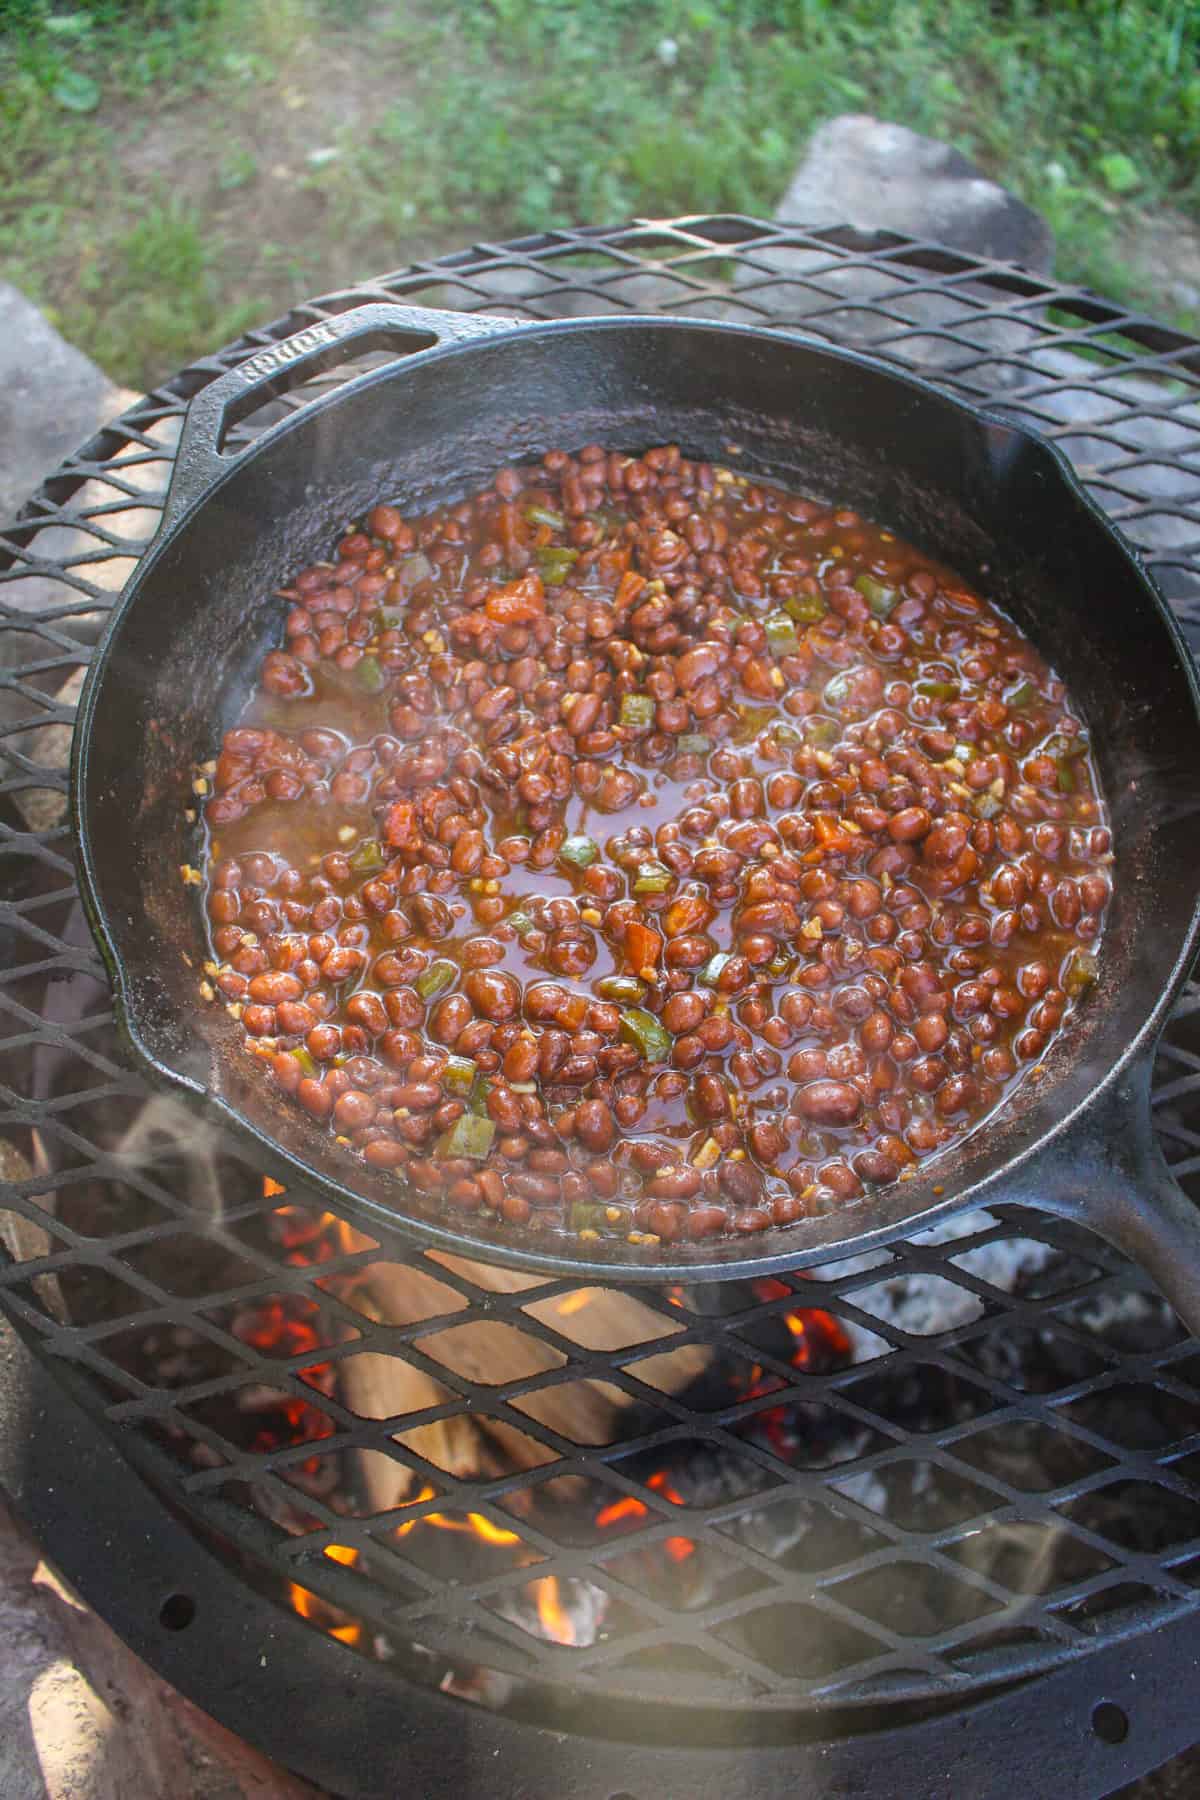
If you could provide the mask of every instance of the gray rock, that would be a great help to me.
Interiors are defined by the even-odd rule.
[[[313,1788],[267,1760],[216,1723],[153,1674],[42,1561],[31,1538],[0,1501],[0,1793],[4,1800],[320,1800]]]
[[[778,220],[806,225],[849,224],[863,230],[886,229],[947,245],[966,253],[1018,263],[1037,272],[1050,273],[1054,259],[1054,237],[1042,216],[983,175],[960,151],[903,127],[861,113],[838,116],[817,131],[776,213]]]
[[[126,404],[129,396],[115,386],[89,358],[62,337],[34,304],[10,284],[0,282],[0,519],[13,513],[56,465]]]
[[[959,280],[944,286],[917,264],[883,258],[849,256],[836,248],[766,243],[742,259],[735,282],[738,294],[775,318],[836,342],[886,355],[945,375],[962,375],[975,386],[998,393],[1020,383],[1022,355],[1040,339],[1042,326],[1036,304],[996,319],[997,292],[984,281]],[[1017,261],[1044,273],[1053,265],[1053,236],[1041,217],[982,175],[959,151],[904,128],[858,114],[837,117],[817,131],[774,217],[781,224],[816,229],[837,224],[865,233],[888,231],[941,244],[967,254]]]

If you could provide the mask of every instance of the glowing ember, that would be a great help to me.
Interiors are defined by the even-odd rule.
[[[832,1315],[822,1310],[809,1309],[785,1314],[784,1323],[795,1340],[792,1362],[800,1369],[809,1367],[815,1356],[843,1360],[849,1357],[851,1345],[848,1335],[839,1321]]]
[[[635,1496],[629,1495],[608,1504],[596,1516],[596,1525],[603,1530],[624,1521],[645,1518],[650,1514],[646,1504]],[[673,1505],[682,1506],[687,1504],[670,1482],[666,1471],[659,1470],[649,1477],[646,1486],[659,1493]],[[691,1539],[681,1536],[673,1536],[666,1539],[664,1546],[669,1556],[676,1562],[682,1562],[695,1553],[696,1545]]]
[[[601,1528],[606,1528],[628,1519],[645,1517],[649,1510],[644,1502],[631,1495],[606,1505],[596,1516],[596,1525]]]
[[[551,1641],[568,1646],[574,1646],[577,1640],[573,1623],[568,1613],[562,1605],[558,1580],[551,1575],[531,1582],[527,1591],[536,1606],[539,1621],[544,1635]]]

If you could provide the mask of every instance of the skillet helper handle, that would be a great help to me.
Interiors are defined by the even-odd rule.
[[[320,321],[250,357],[202,389],[189,404],[184,420],[160,529],[167,530],[244,452],[227,453],[222,449],[225,431],[266,398],[285,394],[301,380],[341,362],[350,347],[394,350],[412,354],[519,329],[519,321],[490,316],[442,311],[389,302],[372,302]],[[270,434],[270,428],[254,440],[256,445]]]
[[[1190,1200],[1168,1167],[1160,1149],[1151,1116],[1150,1087],[1154,1049],[1150,1049],[1103,1098],[1095,1112],[1090,1109],[1079,1134],[1071,1133],[1056,1154],[1045,1189],[1039,1190],[1035,1205],[1093,1229],[1146,1271],[1192,1336],[1200,1338],[1200,1206]]]

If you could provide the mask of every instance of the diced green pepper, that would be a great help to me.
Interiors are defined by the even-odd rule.
[[[1054,733],[1047,739],[1042,752],[1055,757],[1078,758],[1086,755],[1090,747],[1090,741],[1085,733],[1070,735],[1063,733]]]
[[[835,721],[813,714],[804,723],[805,736],[810,745],[820,748],[827,748],[837,741],[841,729]]]
[[[1026,707],[1035,697],[1035,690],[1031,682],[1024,680],[1013,690],[1005,696],[1006,703],[1010,709],[1020,709]]]
[[[578,869],[586,868],[595,862],[600,854],[599,847],[591,837],[586,835],[576,835],[567,838],[563,843],[558,853],[559,859]]]
[[[521,909],[518,909],[509,914],[507,922],[517,932],[518,936],[523,936],[535,928],[535,921],[528,913]]]
[[[875,616],[886,618],[894,608],[900,597],[896,590],[887,586],[871,575],[864,573],[855,580],[854,585],[866,600],[871,611]]]
[[[397,566],[398,572],[408,586],[413,586],[432,577],[435,571],[432,563],[423,552],[417,552],[405,557]]]
[[[606,1002],[625,1005],[635,1002],[641,998],[645,991],[645,984],[635,977],[614,975],[600,978],[595,984],[595,990],[599,997]]]
[[[918,694],[934,699],[949,700],[956,698],[959,692],[959,686],[957,682],[945,680],[925,680],[914,683],[914,691]]]
[[[538,567],[544,583],[551,586],[564,585],[580,553],[572,548],[544,547],[536,552]]]
[[[705,755],[712,749],[712,740],[704,734],[696,733],[684,733],[677,740],[677,748],[680,753],[686,754]]]
[[[382,868],[385,862],[384,854],[380,843],[374,839],[366,839],[359,844],[348,860],[351,870],[364,873]]]
[[[1097,979],[1098,971],[1098,962],[1096,957],[1089,953],[1076,950],[1070,957],[1062,982],[1064,992],[1072,999],[1080,997]]]
[[[577,1201],[571,1205],[568,1215],[568,1227],[571,1231],[578,1232],[588,1230],[599,1232],[607,1227],[611,1230],[611,1224],[606,1217],[606,1208],[602,1205],[588,1201]]]
[[[544,525],[553,530],[565,530],[567,521],[563,515],[550,509],[537,505],[532,505],[524,509],[524,517],[530,523],[536,525]]]
[[[373,621],[376,629],[381,631],[403,627],[406,615],[404,609],[393,607],[380,607],[374,612]]]
[[[704,966],[700,969],[698,978],[704,985],[715,986],[721,973],[731,959],[731,953],[725,952],[719,952],[714,954]]]
[[[310,1078],[315,1077],[317,1071],[315,1060],[305,1046],[300,1046],[292,1049],[291,1054],[303,1071],[306,1076]]]
[[[647,861],[638,865],[637,875],[633,887],[633,895],[637,897],[664,893],[669,890],[673,879],[671,872],[660,863],[653,861]]]
[[[386,677],[378,659],[370,655],[365,655],[357,665],[355,672],[359,686],[369,693],[380,693],[386,685]]]
[[[799,648],[799,640],[795,623],[786,613],[779,612],[769,615],[764,621],[764,628],[769,648],[774,656],[779,657],[795,653]]]
[[[627,693],[622,697],[619,715],[619,722],[622,726],[637,729],[647,729],[653,724],[657,702],[649,694]]]
[[[460,1116],[438,1141],[435,1155],[444,1159],[467,1157],[482,1161],[488,1154],[497,1128],[490,1119],[468,1112]]]
[[[842,705],[850,695],[850,678],[845,672],[832,676],[823,689],[823,698],[826,704],[835,707]]]
[[[478,1072],[476,1063],[470,1058],[451,1055],[441,1070],[441,1082],[448,1091],[464,1098],[470,1095]]]
[[[802,733],[795,727],[787,723],[779,722],[773,727],[772,736],[777,745],[784,749],[796,747],[803,742]]]
[[[430,1000],[448,991],[454,984],[458,976],[458,969],[455,963],[446,959],[437,959],[416,978],[414,985],[417,992],[423,1000]]]
[[[743,744],[753,741],[773,718],[774,709],[769,706],[738,704],[735,709],[738,722],[732,734],[732,741],[736,744]]]
[[[803,594],[790,597],[783,602],[784,609],[797,622],[803,624],[815,624],[826,616],[827,608],[823,599],[818,595]]]
[[[673,1039],[667,1030],[655,1016],[641,1008],[630,1008],[623,1013],[620,1024],[619,1033],[622,1040],[639,1050],[647,1062],[654,1063],[666,1060],[672,1049]]]
[[[1055,765],[1057,773],[1056,783],[1059,793],[1073,793],[1076,789],[1077,784],[1071,758],[1063,755],[1055,759]]]

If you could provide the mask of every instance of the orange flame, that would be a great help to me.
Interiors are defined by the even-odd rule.
[[[546,1637],[561,1645],[574,1646],[577,1640],[572,1620],[562,1605],[558,1580],[551,1575],[530,1582],[528,1592],[536,1604],[539,1621]]]
[[[556,1310],[560,1317],[567,1317],[581,1310],[592,1301],[593,1295],[587,1290],[578,1290],[560,1297]]]
[[[851,1346],[849,1337],[838,1319],[823,1310],[807,1309],[783,1315],[785,1324],[796,1342],[791,1361],[799,1368],[806,1368],[813,1357],[823,1349],[829,1354],[841,1358],[849,1355]]]
[[[314,1624],[338,1641],[351,1646],[361,1643],[363,1636],[362,1626],[354,1623],[336,1623],[345,1616],[299,1584],[291,1583],[289,1587],[289,1601],[299,1616]]]
[[[430,1513],[395,1526],[393,1536],[405,1537],[420,1525],[428,1525],[441,1530],[471,1534],[492,1546],[518,1546],[523,1543],[518,1534],[495,1523],[484,1515],[472,1511],[462,1519],[452,1518],[440,1513]],[[426,1483],[419,1493],[403,1504],[414,1505],[434,1497],[435,1489]]]

